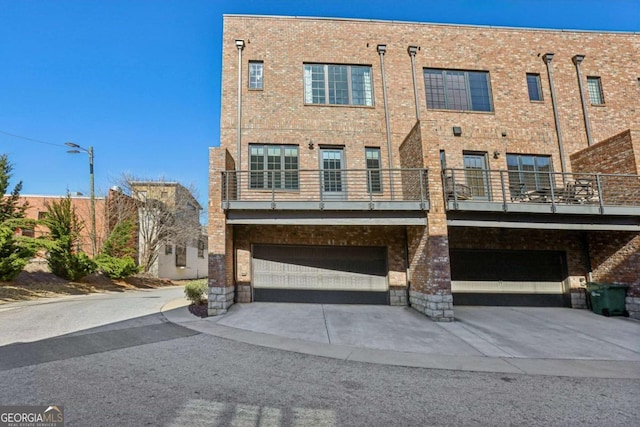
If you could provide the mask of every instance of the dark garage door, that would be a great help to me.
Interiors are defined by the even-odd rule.
[[[451,258],[452,290],[455,305],[476,305],[547,306],[569,307],[570,302],[564,284],[567,274],[565,253],[560,251],[517,251],[452,249],[450,252]]]
[[[389,304],[387,278],[387,247],[321,246],[267,245],[254,245],[252,249],[252,280],[255,301],[286,302],[368,304]]]

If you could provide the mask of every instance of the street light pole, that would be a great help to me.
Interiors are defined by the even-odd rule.
[[[90,188],[90,215],[91,227],[90,236],[92,248],[92,256],[95,257],[97,250],[96,216],[95,211],[95,202],[94,179],[94,152],[93,145],[86,149],[72,142],[66,142],[65,145],[76,149],[73,150],[68,150],[68,153],[76,154],[82,151],[86,152],[89,157]]]

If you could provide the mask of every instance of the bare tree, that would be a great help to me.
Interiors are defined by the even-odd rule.
[[[110,191],[107,212],[108,217],[107,221],[109,230],[113,230],[118,223],[127,220],[132,221],[136,224],[135,231],[135,239],[131,244],[136,246],[138,257],[138,262],[144,272],[153,272],[157,267],[158,255],[165,245],[174,243],[178,247],[197,246],[197,242],[201,235],[201,229],[199,218],[201,207],[196,198],[197,193],[193,186],[187,187],[177,182],[163,179],[145,179],[125,174],[118,179],[118,186]]]

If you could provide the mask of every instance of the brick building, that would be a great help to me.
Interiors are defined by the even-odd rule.
[[[72,206],[83,225],[80,235],[80,240],[78,250],[86,253],[92,257],[91,220],[91,202],[90,197],[76,194],[70,196]],[[25,212],[25,217],[34,220],[42,220],[48,210],[48,206],[54,202],[58,203],[67,196],[36,195],[24,195],[20,197],[22,203],[26,203],[28,206]],[[106,201],[104,197],[95,197],[96,239],[97,247],[100,248],[104,242],[107,233],[106,222]],[[36,225],[35,230],[21,230],[21,234],[33,237],[40,237],[49,231],[43,225]]]
[[[210,149],[209,246],[209,314],[222,314],[234,302],[281,301],[407,304],[437,321],[448,321],[454,318],[454,305],[465,304],[585,307],[583,286],[590,280],[629,284],[627,307],[634,317],[640,317],[640,71],[640,37],[636,34],[462,26],[358,20],[228,15],[224,17],[220,147]]]

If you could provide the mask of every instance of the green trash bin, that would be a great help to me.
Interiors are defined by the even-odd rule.
[[[604,316],[621,315],[628,318],[629,314],[625,307],[625,299],[628,286],[614,284],[590,282],[587,287],[588,297],[593,312]]]

